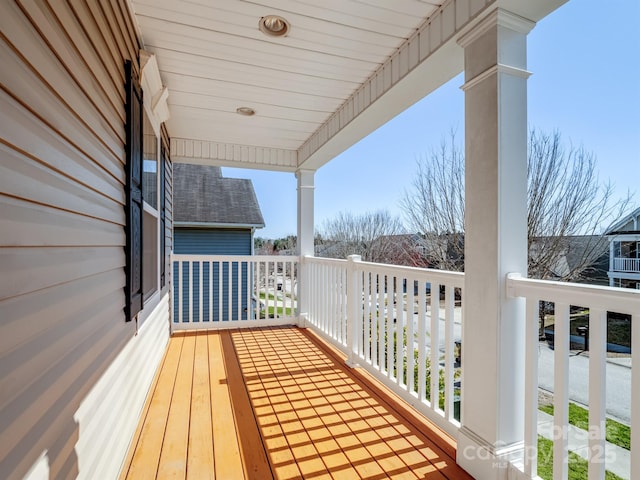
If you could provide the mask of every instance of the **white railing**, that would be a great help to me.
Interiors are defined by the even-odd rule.
[[[632,324],[631,333],[632,364],[631,375],[631,465],[630,478],[640,478],[640,380],[640,326],[636,326],[640,320],[640,292],[622,289],[527,279],[512,273],[507,279],[508,296],[513,297],[524,297],[526,301],[526,367],[524,443],[525,447],[524,468],[527,478],[536,478],[537,470],[538,353],[540,304],[547,306],[552,301],[554,316],[554,432],[558,433],[554,439],[554,453],[553,478],[560,480],[568,478],[568,434],[570,315],[571,306],[581,307],[588,312],[589,350],[589,456],[588,479],[602,479],[606,468],[605,453],[607,326],[608,312],[630,315]]]
[[[383,383],[450,434],[454,436],[459,426],[459,416],[456,412],[456,400],[459,396],[459,369],[455,356],[455,340],[460,337],[461,319],[460,294],[463,286],[463,274],[459,273],[370,263],[359,261],[359,257],[350,257],[348,261],[305,257],[303,261],[308,271],[311,288],[308,325],[348,354],[348,364],[362,366]]]
[[[640,273],[640,258],[629,258],[616,257],[614,260],[614,270],[617,271],[632,272],[636,272]]]
[[[304,261],[307,274],[305,278],[309,283],[309,304],[308,321],[311,326],[335,346],[347,354],[347,348],[347,260],[342,260],[313,257],[305,257]]]
[[[194,255],[173,255],[172,260],[173,284],[172,309],[172,329],[206,329],[266,326],[297,323],[297,281],[298,257],[282,256],[216,256]]]

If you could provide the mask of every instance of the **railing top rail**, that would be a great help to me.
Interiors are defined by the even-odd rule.
[[[357,262],[357,268],[368,271],[372,273],[383,274],[390,274],[400,276],[405,276],[411,279],[422,280],[434,283],[449,284],[462,288],[464,285],[464,273],[425,268],[373,263],[371,262]]]
[[[300,257],[296,256],[276,255],[212,255],[190,254],[173,254],[171,258],[175,261],[187,261],[196,262],[200,261],[227,262],[298,262]]]
[[[463,288],[464,278],[464,273],[416,267],[377,263],[361,261],[356,261],[355,265],[358,270],[385,275],[389,275],[404,276],[410,279],[421,280],[433,283],[449,284],[455,287]],[[304,258],[305,262],[327,265],[347,267],[348,261],[346,260],[321,257],[305,256]]]
[[[594,285],[589,285],[555,281],[525,278],[516,273],[509,273],[507,277],[507,292],[510,297],[522,297],[555,302],[579,306],[586,306],[627,314],[640,315],[640,291],[636,290]]]
[[[323,257],[318,257],[308,255],[304,257],[304,261],[308,263],[312,263],[324,265],[339,266],[346,266],[348,261],[345,259],[339,259]]]

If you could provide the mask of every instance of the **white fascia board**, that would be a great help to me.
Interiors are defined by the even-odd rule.
[[[564,4],[568,2],[568,0],[496,0],[496,6],[505,10],[536,22],[542,19]]]
[[[627,242],[640,241],[640,234],[629,234],[621,233],[619,234],[615,234],[607,235],[607,237],[610,241]]]
[[[463,49],[456,44],[455,39],[451,39],[403,78],[327,141],[300,164],[299,168],[316,170],[349,148],[353,145],[451,79],[463,70]]]
[[[632,212],[621,219],[613,225],[607,229],[605,235],[609,236],[609,232],[615,232],[617,231],[633,220],[640,218],[640,207]]]
[[[231,229],[251,229],[264,228],[265,224],[252,224],[230,223],[204,222],[178,222],[174,221],[173,224],[174,228],[208,228]]]

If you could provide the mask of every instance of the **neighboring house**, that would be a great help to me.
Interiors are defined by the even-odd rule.
[[[251,180],[223,177],[220,167],[185,164],[174,164],[174,254],[241,255],[253,255],[253,237],[255,230],[265,226],[264,221]]]
[[[608,275],[610,286],[613,286],[625,288],[640,289],[640,207],[609,228],[605,234],[609,241],[610,251],[610,258]]]
[[[386,245],[385,251],[386,263],[417,267],[429,267],[429,262],[427,256],[427,244],[424,238],[420,234],[405,234],[387,235],[380,237],[380,243]]]
[[[253,255],[253,236],[256,229],[264,227],[264,221],[251,180],[222,177],[221,167],[187,164],[175,164],[173,169],[174,195],[174,254],[232,255]],[[222,272],[218,271],[221,265],[213,264],[211,274],[206,268],[203,273],[203,282],[207,283],[213,280],[213,291],[223,290],[224,305],[218,305],[218,295],[213,295],[213,307],[209,310],[209,293],[203,298],[205,312],[211,311],[214,322],[227,317],[229,312],[228,293],[228,266],[222,267]],[[237,291],[232,292],[232,317],[237,316],[235,312],[242,311],[243,320],[252,315],[247,306],[247,289],[251,291],[245,265],[241,274],[243,279],[242,306],[241,310],[237,308],[238,296]],[[174,315],[178,313],[178,304],[174,301]],[[183,277],[188,279],[188,272],[183,272]],[[238,275],[237,271],[231,271],[234,277]],[[196,318],[200,319],[200,313],[196,311]],[[206,320],[209,313],[202,313]],[[222,284],[218,283],[222,273]],[[188,301],[183,303],[186,310]]]
[[[536,237],[532,239],[530,247],[530,256],[532,265],[529,272],[530,276],[552,280],[569,281],[588,284],[607,285],[607,275],[608,261],[607,240],[603,236],[595,235],[580,235],[576,236],[562,236]],[[536,271],[535,259],[540,256],[544,266]]]

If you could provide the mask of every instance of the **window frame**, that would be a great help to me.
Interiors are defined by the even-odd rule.
[[[155,299],[160,293],[162,289],[160,285],[160,258],[161,260],[160,249],[161,244],[160,237],[160,216],[159,212],[160,204],[159,192],[160,182],[160,162],[161,134],[160,129],[148,104],[145,101],[143,111],[143,126],[145,118],[149,123],[154,133],[156,148],[155,147],[156,165],[156,204],[159,208],[155,208],[145,200],[145,193],[143,190],[143,214],[146,213],[153,217],[156,225],[155,233],[156,233],[156,247],[155,264],[156,262],[155,288],[147,292],[143,289],[143,306],[147,305]],[[143,264],[143,279],[144,277],[144,266]],[[145,156],[143,151],[143,161]],[[144,246],[143,248],[143,258],[144,256]]]

